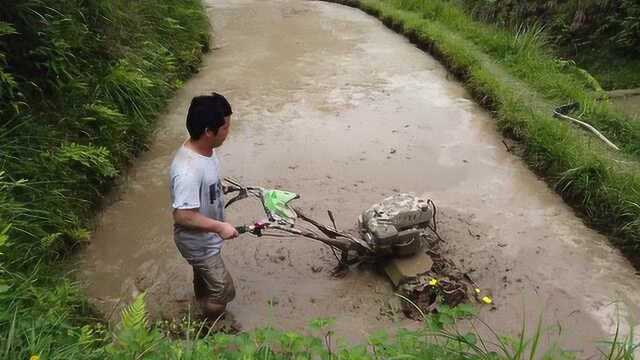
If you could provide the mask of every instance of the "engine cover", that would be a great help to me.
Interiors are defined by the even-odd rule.
[[[426,227],[432,222],[433,210],[426,199],[409,194],[402,193],[386,198],[381,202],[373,205],[362,213],[358,220],[360,230],[362,237],[374,250],[378,255],[395,256],[407,256],[416,253],[422,246],[422,236]]]

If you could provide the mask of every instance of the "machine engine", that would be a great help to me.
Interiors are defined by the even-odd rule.
[[[422,248],[422,238],[425,234],[425,230],[433,220],[433,208],[428,200],[409,194],[404,193],[391,196],[365,210],[358,219],[359,228],[363,239],[373,248],[375,253],[382,256],[407,256],[412,255]]]

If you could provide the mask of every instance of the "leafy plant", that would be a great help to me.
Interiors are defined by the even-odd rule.
[[[178,85],[197,68],[202,54],[208,47],[208,21],[199,0],[128,1],[26,0],[5,2],[0,17],[0,174],[0,357],[20,359],[38,356],[42,359],[105,358],[104,342],[113,335],[99,326],[76,285],[67,278],[60,268],[60,261],[80,242],[88,238],[87,226],[100,199],[122,167],[145,146],[155,116]]]

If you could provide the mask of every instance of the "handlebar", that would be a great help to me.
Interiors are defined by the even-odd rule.
[[[274,235],[270,233],[263,233],[263,231],[269,229],[288,233],[316,240],[342,252],[347,257],[350,251],[354,250],[359,254],[370,255],[373,251],[367,242],[351,235],[325,226],[318,222],[306,216],[297,209],[290,208],[288,203],[299,197],[298,194],[276,189],[268,189],[251,186],[244,186],[237,181],[225,177],[225,182],[229,184],[225,193],[238,192],[237,196],[228,201],[225,208],[237,201],[252,196],[258,198],[268,219],[259,221],[252,225],[241,225],[235,227],[239,234],[250,233],[259,237],[263,235]],[[322,234],[303,228],[296,228],[294,222],[298,218],[318,228]]]
[[[238,234],[242,234],[246,233],[250,231],[250,226],[246,225],[241,225],[239,226],[235,226],[235,228],[238,233]]]

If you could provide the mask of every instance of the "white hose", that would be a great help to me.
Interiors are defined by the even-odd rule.
[[[560,113],[556,110],[554,110],[554,116],[557,117],[567,120],[569,120],[579,124],[580,125],[589,130],[596,135],[602,140],[609,146],[618,151],[621,150],[603,135],[596,129],[594,127],[587,123],[568,116]]]

